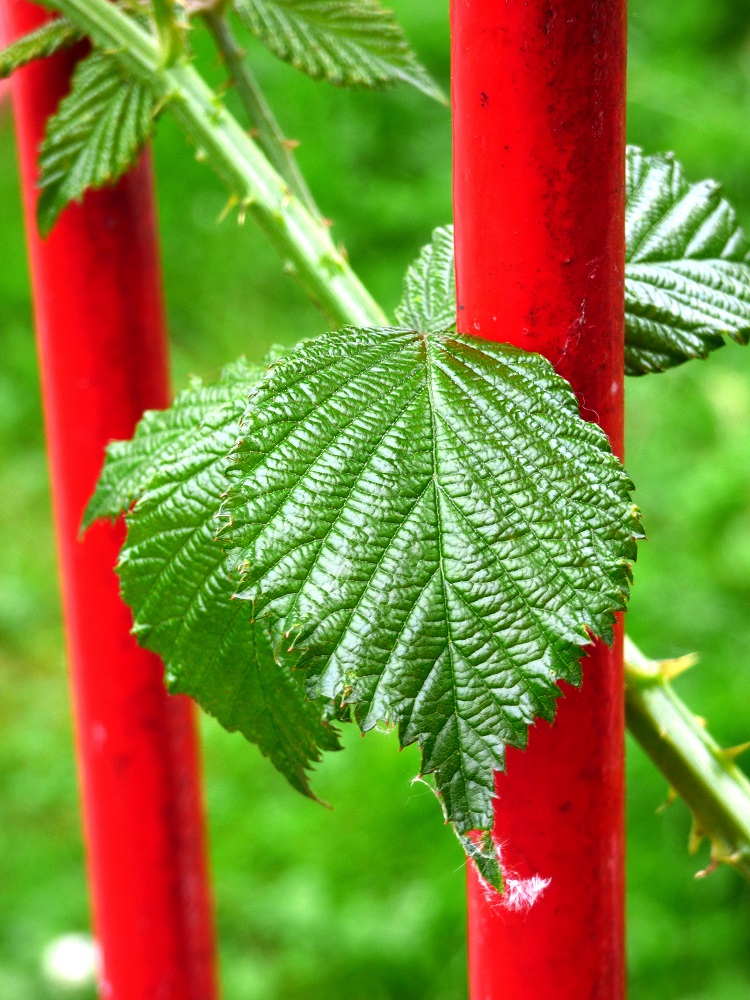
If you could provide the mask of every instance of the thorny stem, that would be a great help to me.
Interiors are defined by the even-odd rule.
[[[270,162],[287,183],[295,196],[318,218],[321,214],[315,202],[304,177],[273,113],[256,79],[244,57],[244,53],[238,44],[225,14],[209,9],[203,13],[204,20],[211,33],[228,69],[238,96],[251,123],[257,129],[259,142]]]
[[[722,748],[706,730],[701,720],[691,713],[674,691],[669,679],[690,664],[684,661],[655,661],[647,659],[630,639],[626,639],[625,658],[627,727],[659,770],[664,774],[674,791],[686,802],[695,819],[691,846],[694,850],[705,836],[711,843],[711,863],[706,873],[722,863],[729,863],[750,881],[750,782],[735,763],[736,752]]]
[[[158,102],[169,110],[203,157],[222,178],[242,212],[252,215],[285,261],[285,269],[295,277],[318,307],[336,324],[367,326],[385,326],[389,322],[333,243],[326,227],[296,198],[254,142],[192,67],[184,63],[164,67],[159,49],[153,38],[130,18],[107,0],[51,0],[51,4],[118,60],[125,69],[151,87]]]

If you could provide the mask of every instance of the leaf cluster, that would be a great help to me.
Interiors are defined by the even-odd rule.
[[[70,93],[49,120],[40,156],[41,179],[37,218],[42,235],[48,234],[65,205],[81,199],[87,190],[116,182],[132,165],[152,133],[159,102],[148,82],[127,75],[116,55],[96,51],[80,62],[72,80]],[[399,84],[410,84],[431,97],[444,102],[442,94],[415,55],[394,16],[376,0],[233,0],[232,8],[244,26],[275,55],[310,76],[342,87],[380,89]],[[45,25],[0,51],[0,78],[37,59],[48,57],[80,40],[84,34],[64,16]],[[165,65],[187,58],[184,25],[173,0],[154,0],[151,10],[154,32],[162,48]],[[187,14],[214,16],[214,4],[185,3]],[[142,24],[145,12],[137,8],[134,17]],[[252,121],[263,132],[264,121]]]
[[[447,819],[490,883],[500,887],[500,867],[487,841],[469,835],[492,828],[493,771],[503,768],[506,745],[523,747],[535,718],[553,719],[560,679],[579,684],[581,651],[594,635],[610,639],[615,612],[625,607],[640,520],[630,498],[632,486],[599,427],[581,420],[572,390],[540,356],[436,329],[447,244],[442,234],[407,276],[399,329],[345,329],[301,345],[266,371],[238,362],[213,389],[195,385],[164,414],[148,413],[131,442],[113,444],[86,522],[131,508],[119,569],[125,598],[133,609],[137,638],[164,657],[170,690],[190,693],[228,728],[242,730],[300,790],[309,793],[307,770],[323,750],[337,747],[334,719],[353,719],[364,733],[381,723],[397,728],[400,745],[419,743],[423,776],[430,776]]]

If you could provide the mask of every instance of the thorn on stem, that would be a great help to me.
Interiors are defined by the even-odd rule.
[[[657,808],[657,815],[664,812],[680,798],[679,794],[671,785],[668,790],[667,797],[664,803]]]
[[[699,826],[697,818],[693,815],[693,820],[689,837],[688,849],[690,854],[694,854],[698,851],[703,840],[707,835],[706,831]]]
[[[746,742],[746,743],[733,747],[721,750],[719,756],[725,763],[734,764],[737,759],[743,754],[750,749],[750,742]]]
[[[712,858],[706,867],[695,874],[695,879],[703,879],[708,877],[714,873],[720,866],[721,862],[718,858]]]
[[[698,658],[696,654],[690,654],[677,658],[659,661],[659,667],[662,677],[667,681],[672,681],[683,673],[690,669],[697,664]]]
[[[231,195],[221,212],[217,220],[217,224],[221,224],[233,209],[239,202],[238,198],[234,195]]]

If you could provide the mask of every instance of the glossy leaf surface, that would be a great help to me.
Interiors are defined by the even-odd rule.
[[[402,300],[396,311],[396,320],[400,326],[425,332],[438,332],[455,328],[456,300],[456,287],[453,225],[434,229],[431,243],[425,246],[417,259],[409,268],[406,275]]]
[[[631,485],[600,429],[581,420],[572,390],[540,356],[458,335],[349,329],[308,342],[277,364],[251,394],[234,457],[236,481],[225,507],[245,597],[256,616],[266,615],[279,643],[279,655],[307,668],[310,695],[353,704],[363,731],[383,720],[398,724],[401,743],[421,745],[424,774],[433,773],[446,815],[460,833],[492,827],[493,769],[503,768],[505,745],[524,746],[534,718],[553,718],[560,678],[579,683],[581,650],[592,634],[610,638],[615,609],[624,608],[640,520],[630,501]]]
[[[150,137],[153,127],[154,97],[149,88],[137,80],[124,78],[115,59],[101,52],[95,52],[78,64],[73,75],[70,94],[63,99],[56,114],[49,119],[40,153],[40,195],[37,208],[38,223],[42,234],[48,233],[62,210],[70,201],[79,200],[89,188],[98,188],[114,182],[133,165],[142,147]]]
[[[750,246],[718,184],[712,180],[690,185],[672,155],[646,156],[638,148],[630,147],[627,154],[626,273],[626,373],[632,375],[661,371],[693,358],[704,358],[728,337],[744,345],[750,335]]]
[[[391,13],[377,0],[234,0],[234,6],[243,23],[278,57],[315,79],[324,79],[337,86],[376,88],[402,83],[411,84],[430,96],[443,101],[442,94],[415,56],[402,30]]]
[[[102,478],[87,512],[86,523],[103,516],[114,516],[135,501],[118,569],[125,599],[134,612],[134,631],[140,643],[164,657],[170,692],[190,694],[228,730],[238,730],[264,753],[298,790],[310,795],[308,769],[324,750],[339,747],[334,729],[322,720],[322,708],[306,699],[301,677],[275,661],[268,632],[262,624],[253,622],[247,603],[232,600],[234,586],[227,571],[225,553],[217,540],[217,514],[227,482],[225,474],[228,453],[235,443],[247,393],[266,369],[241,362],[227,370],[218,386],[204,387],[198,383],[178,397],[171,410],[146,413],[132,442],[111,444]]]

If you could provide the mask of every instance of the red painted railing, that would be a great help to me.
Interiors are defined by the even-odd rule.
[[[455,205],[459,329],[543,353],[576,388],[584,416],[598,421],[610,435],[615,450],[622,453],[623,357],[625,0],[452,0]],[[528,753],[509,752],[506,775],[497,775],[496,831],[508,872],[524,886],[535,874],[551,882],[532,906],[515,908],[488,900],[473,875],[469,887],[469,957],[472,1000],[617,1000],[624,998],[623,809],[623,687],[620,641],[611,652],[598,644],[585,662],[582,691],[566,690],[555,726],[540,723],[532,730]]]
[[[36,155],[46,118],[65,94],[75,53],[31,65],[14,76],[13,86],[68,647],[70,663],[95,932],[102,952],[102,996],[118,1000],[212,1000],[216,996],[213,938],[203,838],[203,816],[194,715],[187,699],[167,699],[160,660],[136,647],[113,569],[123,534],[122,526],[97,525],[80,540],[80,518],[100,471],[107,441],[129,437],[144,408],[166,406],[169,398],[158,253],[148,156],[117,187],[88,195],[82,205],[67,209],[49,239],[41,241],[34,226]],[[36,26],[44,16],[40,8],[17,0],[3,0],[5,18],[12,38]]]

